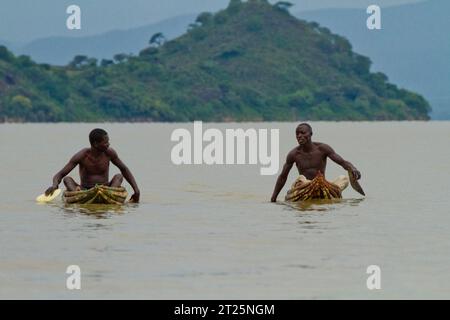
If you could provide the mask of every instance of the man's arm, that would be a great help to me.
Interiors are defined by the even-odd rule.
[[[65,166],[57,173],[55,175],[53,178],[53,182],[52,186],[48,188],[45,192],[46,196],[51,194],[57,189],[63,178],[73,170],[80,162],[83,156],[84,152],[84,149],[73,156]]]
[[[112,163],[118,167],[121,172],[123,176],[130,184],[134,191],[134,193],[130,200],[134,202],[139,202],[140,195],[140,191],[133,175],[129,169],[121,160],[118,156],[117,152],[111,148],[107,150],[110,157]]]
[[[327,156],[336,163],[343,167],[346,171],[350,170],[353,174],[353,175],[358,181],[361,177],[361,173],[353,166],[353,164],[348,161],[345,160],[332,149],[329,145],[323,144],[322,144],[320,149],[324,150]]]
[[[286,162],[283,167],[282,171],[278,178],[271,198],[271,202],[276,202],[276,200],[280,192],[284,186],[287,180],[290,171],[295,161],[292,152],[290,152],[287,157]]]

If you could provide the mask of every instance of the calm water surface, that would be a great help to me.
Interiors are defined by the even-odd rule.
[[[174,166],[170,159],[171,143],[170,135],[175,128],[184,127],[192,131],[192,124],[0,124],[1,183],[0,226],[0,298],[46,299],[51,298],[74,299],[122,298],[151,299],[245,299],[450,298],[450,200],[448,186],[450,167],[450,122],[327,123],[313,123],[314,140],[328,143],[340,154],[355,165],[364,174],[361,182],[368,196],[364,198],[349,188],[344,193],[344,200],[334,203],[292,206],[268,203],[277,176],[261,176],[256,165],[200,166]],[[141,189],[142,203],[121,208],[111,207],[94,212],[85,208],[66,207],[59,201],[51,205],[37,205],[33,199],[51,185],[51,178],[76,151],[88,145],[87,134],[98,125],[109,131],[112,145],[134,174]],[[295,144],[295,123],[240,124],[244,128],[280,128],[280,162]],[[81,290],[66,290],[66,267],[79,264],[82,273]],[[381,269],[381,290],[369,291],[366,286],[368,265],[378,265]],[[328,180],[346,172],[330,161],[327,172]],[[292,170],[287,184],[279,197],[280,201],[298,174]],[[237,126],[233,124],[209,124],[203,126],[223,129]],[[78,173],[75,169],[71,175],[78,180]],[[119,171],[112,166],[111,175]]]

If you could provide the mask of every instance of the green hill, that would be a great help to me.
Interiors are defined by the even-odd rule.
[[[250,0],[242,4],[239,0],[232,0],[228,8],[215,14],[203,13],[183,36],[161,45],[163,38],[157,38],[154,45],[141,51],[139,56],[116,55],[115,61],[99,61],[79,56],[67,67],[55,67],[33,63],[28,57],[14,57],[5,47],[0,47],[0,119],[20,121],[98,121],[107,120],[130,121],[181,121],[198,120],[213,121],[327,120],[403,120],[428,119],[429,105],[423,97],[390,84],[383,73],[370,73],[371,61],[366,57],[353,53],[350,42],[315,23],[308,23],[291,16],[282,4],[271,5],[265,0]]]

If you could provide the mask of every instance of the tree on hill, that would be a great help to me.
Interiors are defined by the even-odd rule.
[[[226,12],[231,13],[235,13],[239,11],[243,4],[241,0],[230,0],[229,4],[226,10]],[[219,19],[220,20],[224,19],[224,15],[220,15],[220,12],[218,15],[217,13],[215,19]]]
[[[230,0],[229,4],[227,9],[229,9],[229,8],[234,6],[238,6],[242,4],[242,1],[240,0]]]
[[[293,5],[292,3],[285,1],[280,1],[276,3],[275,2],[274,7],[283,11],[289,11],[289,10]]]
[[[165,36],[160,32],[156,33],[151,37],[151,38],[149,42],[150,45],[154,47],[158,47],[164,44],[166,40]]]
[[[95,58],[89,58],[88,60],[87,58],[86,64],[91,67],[96,67],[98,62],[99,61]]]
[[[211,22],[213,21],[213,14],[208,12],[203,12],[197,17],[196,22],[202,25],[206,25]]]
[[[102,59],[100,63],[101,66],[104,67],[111,65],[115,64],[114,63],[114,61],[109,59]]]
[[[0,59],[6,61],[10,62],[13,61],[14,57],[14,55],[4,46],[0,46]]]
[[[72,67],[76,68],[81,66],[82,65],[87,62],[88,58],[86,55],[76,55],[73,59],[69,64],[70,67]]]
[[[114,55],[113,59],[119,63],[124,62],[129,58],[129,55],[128,55],[124,53],[120,53],[115,55]]]
[[[190,23],[188,26],[187,31],[189,32],[194,30],[201,26],[201,24],[197,22],[193,22],[195,23]]]

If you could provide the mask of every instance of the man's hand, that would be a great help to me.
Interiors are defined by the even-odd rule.
[[[129,202],[134,203],[139,203],[140,196],[140,192],[135,192],[130,199]]]
[[[58,187],[53,186],[49,187],[45,192],[46,197],[47,196],[52,195],[55,190],[59,188]]]
[[[357,180],[359,180],[361,177],[361,173],[354,167],[353,167],[350,169],[352,173],[354,178]]]

